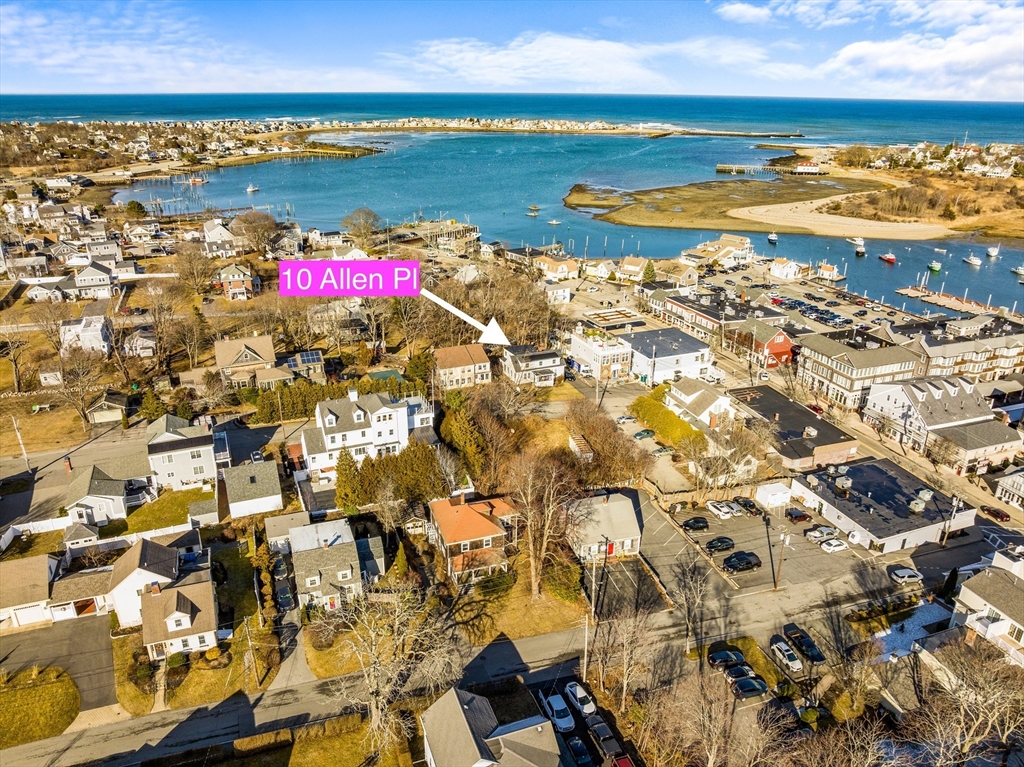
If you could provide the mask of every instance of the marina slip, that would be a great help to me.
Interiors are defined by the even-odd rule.
[[[419,264],[416,260],[404,261],[375,261],[353,262],[321,261],[295,261],[279,263],[279,277],[280,295],[287,296],[348,297],[393,297],[416,296],[420,294]]]

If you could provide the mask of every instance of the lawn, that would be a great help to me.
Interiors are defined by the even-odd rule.
[[[142,638],[140,631],[123,637],[114,638],[112,642],[113,648],[115,683],[118,702],[131,716],[142,716],[148,714],[152,710],[155,700],[155,695],[142,692],[138,687],[129,680],[128,675],[130,669],[134,663],[134,655],[143,650]]]
[[[546,453],[568,448],[569,428],[564,420],[547,420],[535,415],[531,415],[516,423],[516,431],[522,431],[521,440],[524,449],[534,449]]]
[[[897,611],[887,615],[883,615],[856,621],[850,621],[849,623],[852,628],[865,639],[870,639],[877,633],[905,621],[913,615],[916,606]]]
[[[156,501],[143,505],[130,514],[127,519],[129,533],[135,533],[187,523],[189,505],[194,502],[214,499],[214,492],[203,492],[201,488],[164,492]]]
[[[3,437],[0,441],[0,455],[20,457],[21,451],[13,432],[10,417],[14,416],[17,420],[25,450],[30,453],[72,448],[84,442],[88,435],[83,431],[81,420],[69,406],[59,404],[54,395],[43,391],[29,396],[0,400],[0,420],[3,424]],[[35,404],[52,404],[52,410],[33,414],[30,407]],[[0,371],[9,370],[9,365],[0,362]]]
[[[516,582],[506,594],[488,599],[475,591],[463,598],[463,604],[458,610],[459,619],[465,620],[464,630],[470,640],[477,645],[487,644],[499,636],[515,639],[562,631],[580,626],[587,606],[581,596],[575,603],[570,603],[543,591],[539,599],[535,601],[531,598],[530,589],[529,567],[524,557],[520,557],[515,565],[517,572]]]
[[[307,663],[310,669],[316,677],[322,679],[356,672],[361,669],[358,660],[344,640],[344,635],[339,635],[330,649],[324,650],[318,650],[312,647],[312,644],[307,634],[304,643]]]
[[[33,669],[26,669],[15,675],[0,688],[0,720],[4,725],[0,730],[0,750],[26,743],[56,736],[64,732],[79,714],[80,698],[78,689],[72,678],[59,668],[51,667],[40,670],[37,679],[33,679]]]
[[[569,382],[563,380],[554,386],[539,388],[536,391],[536,400],[539,402],[551,402],[568,401],[576,399],[581,399],[585,396]]]
[[[56,530],[48,532],[29,535],[27,541],[23,541],[20,537],[15,537],[10,545],[0,555],[0,560],[6,561],[53,553],[57,551],[63,540],[64,530]]]
[[[327,764],[333,767],[360,767],[366,764],[368,750],[363,741],[366,734],[366,725],[352,732],[315,738],[300,738],[291,746],[253,756],[236,758],[220,763],[225,767],[322,767]],[[408,750],[400,748],[383,754],[373,767],[411,767],[412,763]]]
[[[746,661],[757,674],[763,678],[768,685],[769,689],[773,689],[776,685],[785,680],[785,677],[772,660],[766,656],[752,637],[739,637],[739,638],[715,642],[708,646],[701,649],[702,655],[725,650],[737,650],[742,653]],[[691,651],[692,660],[697,658],[696,651]]]

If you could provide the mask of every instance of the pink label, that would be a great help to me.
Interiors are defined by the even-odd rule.
[[[279,262],[279,293],[283,296],[338,297],[385,297],[416,296],[420,294],[419,261],[330,261],[326,260],[300,261]]]

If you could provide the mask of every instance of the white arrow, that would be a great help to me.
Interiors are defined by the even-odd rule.
[[[486,325],[445,301],[426,289],[421,289],[420,294],[479,330],[483,333],[478,340],[478,343],[492,345],[510,345],[510,343],[494,317]]]

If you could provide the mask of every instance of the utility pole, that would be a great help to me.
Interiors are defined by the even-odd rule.
[[[585,684],[587,679],[588,663],[588,647],[589,625],[590,617],[588,613],[585,613],[584,618],[585,624],[584,647],[584,651],[582,665],[582,677]]]
[[[788,535],[785,533],[780,534],[780,539],[782,542],[782,546],[780,554],[780,559],[774,581],[775,585],[773,590],[778,590],[778,585],[781,581],[781,575],[782,567],[786,545],[788,544]]]
[[[18,422],[12,414],[11,418],[21,451],[26,467],[26,471],[31,475],[32,472],[28,457],[25,449],[18,425]]]
[[[772,541],[770,533],[771,529],[771,523],[768,515],[766,512],[765,519],[766,534],[768,545],[768,549],[770,560],[770,565],[772,569],[773,579],[773,590],[777,590],[778,584],[773,558]]]

